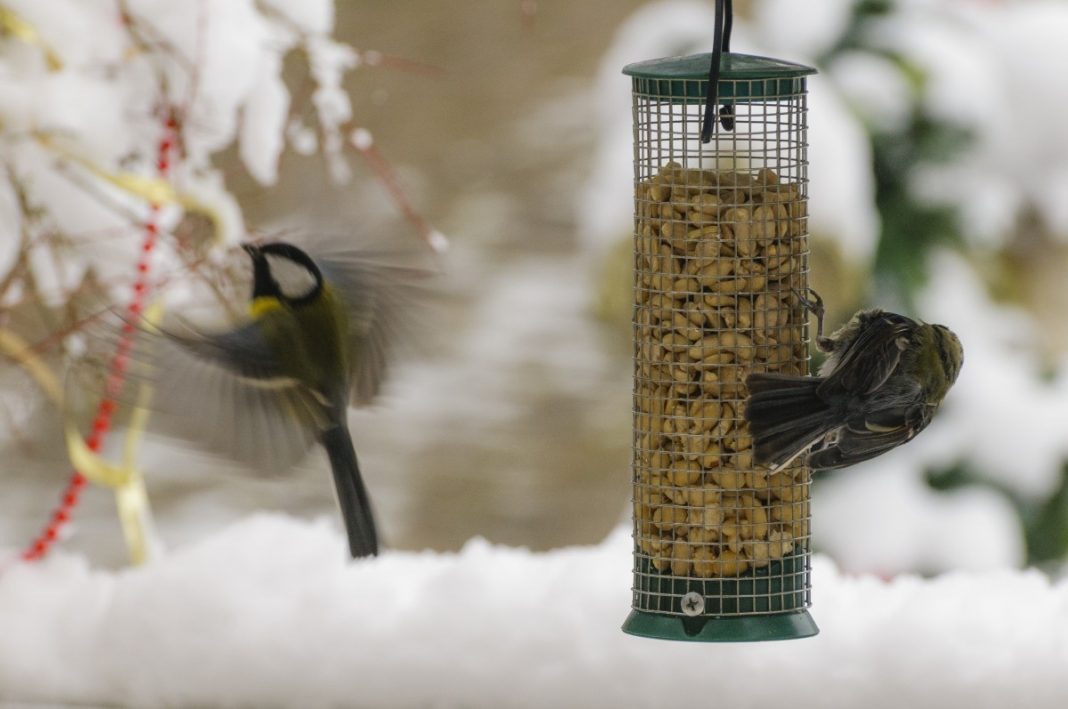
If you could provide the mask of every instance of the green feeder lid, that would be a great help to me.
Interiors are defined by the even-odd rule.
[[[759,100],[793,96],[804,92],[804,77],[817,73],[816,68],[777,59],[745,54],[726,53],[721,56],[721,70],[718,97],[721,102]],[[636,79],[636,93],[689,103],[705,101],[711,57],[711,52],[687,56],[655,59],[630,64],[624,67],[623,73]]]

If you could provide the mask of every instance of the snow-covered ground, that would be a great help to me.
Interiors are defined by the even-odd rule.
[[[772,643],[708,645],[631,638],[619,630],[630,603],[630,539],[620,528],[599,546],[569,548],[541,554],[471,540],[458,554],[388,552],[375,561],[346,563],[343,536],[327,522],[309,523],[278,515],[258,515],[171,554],[164,563],[114,572],[95,571],[88,559],[60,552],[42,564],[9,566],[0,576],[0,701],[157,706],[554,707],[815,707],[1060,708],[1068,702],[1068,581],[1052,582],[1039,572],[955,572],[930,580],[905,575],[887,583],[869,576],[844,576],[825,558],[814,560],[814,616],[822,631],[816,638]]]

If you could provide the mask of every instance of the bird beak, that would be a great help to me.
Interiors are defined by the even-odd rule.
[[[255,261],[260,252],[259,247],[253,244],[245,243],[241,244],[241,248]]]

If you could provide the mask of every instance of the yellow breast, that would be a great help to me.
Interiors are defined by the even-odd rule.
[[[253,299],[249,307],[250,314],[253,319],[257,319],[263,316],[268,312],[282,308],[282,304],[280,300],[272,296],[261,296]]]

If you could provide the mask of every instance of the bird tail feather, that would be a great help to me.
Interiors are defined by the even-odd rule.
[[[746,410],[746,416],[754,443],[754,462],[778,469],[786,466],[797,456],[833,429],[837,418],[833,409],[817,392],[824,379],[819,377],[797,377],[782,375],[756,373],[748,376],[747,383],[750,395]]]
[[[339,425],[330,428],[322,434],[321,441],[328,455],[335,483],[339,504],[346,530],[351,556],[355,558],[378,555],[378,540],[373,512],[369,496],[363,482],[356,455],[349,432],[345,426]]]

